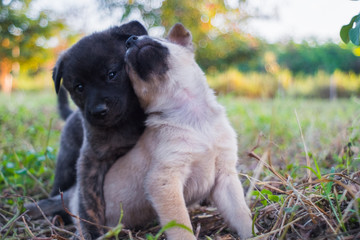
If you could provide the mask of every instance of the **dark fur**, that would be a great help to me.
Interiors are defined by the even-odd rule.
[[[58,110],[60,115],[63,120],[66,120],[73,112],[70,107],[69,104],[68,98],[68,94],[65,88],[61,87],[57,96],[58,96]]]
[[[144,35],[148,33],[139,22],[130,22],[119,27],[115,27],[103,32],[93,34],[82,39],[60,57],[54,69],[53,75],[56,91],[60,93],[59,98],[65,99],[61,94],[65,94],[61,88],[61,78],[64,86],[79,109],[73,113],[69,112],[66,108],[66,102],[60,109],[68,119],[62,137],[56,172],[54,187],[51,194],[54,198],[39,202],[48,209],[56,211],[48,206],[54,203],[59,199],[56,195],[59,191],[71,188],[75,182],[75,177],[79,190],[79,216],[92,222],[103,225],[105,224],[104,209],[103,182],[105,174],[114,161],[130,150],[134,145],[144,129],[144,122],[145,116],[135,95],[125,69],[124,57],[125,51],[125,41],[132,35]],[[97,238],[104,230],[82,222],[82,233],[89,238]],[[75,175],[74,168],[76,163],[77,169]]]

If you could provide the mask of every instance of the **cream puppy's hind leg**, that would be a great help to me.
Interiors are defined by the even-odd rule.
[[[220,152],[217,162],[217,173],[215,185],[211,193],[211,197],[221,214],[228,223],[232,229],[236,230],[241,239],[245,239],[252,236],[252,225],[251,212],[246,203],[243,189],[236,170],[235,164],[237,157],[236,151],[232,151],[229,149]]]
[[[221,214],[228,223],[230,227],[236,230],[241,239],[245,239],[252,236],[252,224],[251,213],[245,201],[243,190],[242,186],[238,178],[236,172],[232,173],[221,173],[218,177],[212,193],[212,198]]]

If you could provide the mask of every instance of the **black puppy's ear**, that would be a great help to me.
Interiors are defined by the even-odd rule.
[[[112,30],[115,30],[116,33],[120,35],[125,35],[129,36],[134,35],[139,36],[144,35],[148,35],[147,31],[143,25],[140,22],[136,21],[132,21],[115,28]]]
[[[174,43],[185,47],[193,51],[192,36],[189,30],[188,30],[180,23],[176,23],[170,30],[168,34],[167,38],[169,41]]]
[[[60,85],[61,85],[61,81],[63,74],[64,56],[65,55],[61,55],[58,60],[53,70],[53,72],[52,77],[54,82],[56,93],[59,93]]]

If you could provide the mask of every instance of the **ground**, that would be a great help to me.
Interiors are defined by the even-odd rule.
[[[254,217],[254,225],[258,230],[256,239],[360,239],[360,215],[359,211],[360,195],[360,157],[359,153],[360,141],[360,100],[356,98],[340,99],[334,101],[314,99],[289,99],[285,98],[265,99],[247,99],[230,96],[219,96],[219,101],[225,106],[232,124],[238,133],[239,151],[239,176],[244,186],[246,195]],[[0,218],[0,239],[63,239],[71,236],[74,231],[74,226],[62,226],[60,218],[32,220],[27,217],[23,207],[24,202],[45,198],[51,189],[59,138],[63,123],[57,115],[55,94],[50,91],[42,92],[15,92],[10,96],[0,95]],[[197,208],[192,209],[191,214],[194,231],[200,239],[236,239],[216,210],[206,202]],[[156,223],[149,223],[148,227],[138,230],[121,229],[119,239],[154,239],[160,228]]]

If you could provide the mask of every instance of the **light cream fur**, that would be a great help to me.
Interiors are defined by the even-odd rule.
[[[230,125],[223,107],[217,102],[214,94],[207,84],[205,76],[194,60],[194,54],[190,49],[164,40],[155,39],[168,48],[170,53],[168,57],[169,71],[163,76],[153,76],[145,81],[140,78],[130,65],[128,70],[136,93],[149,116],[146,122],[146,129],[136,145],[129,153],[117,161],[107,174],[105,179],[104,190],[106,209],[107,225],[113,226],[117,224],[120,214],[120,204],[124,212],[122,223],[129,227],[145,224],[158,216],[162,226],[172,220],[192,228],[187,209],[188,205],[210,196],[222,215],[232,228],[236,230],[239,236],[243,239],[251,236],[251,213],[245,202],[243,190],[236,171],[237,153],[237,144],[235,131]],[[182,228],[172,228],[166,232],[168,239],[195,239],[194,235]]]

